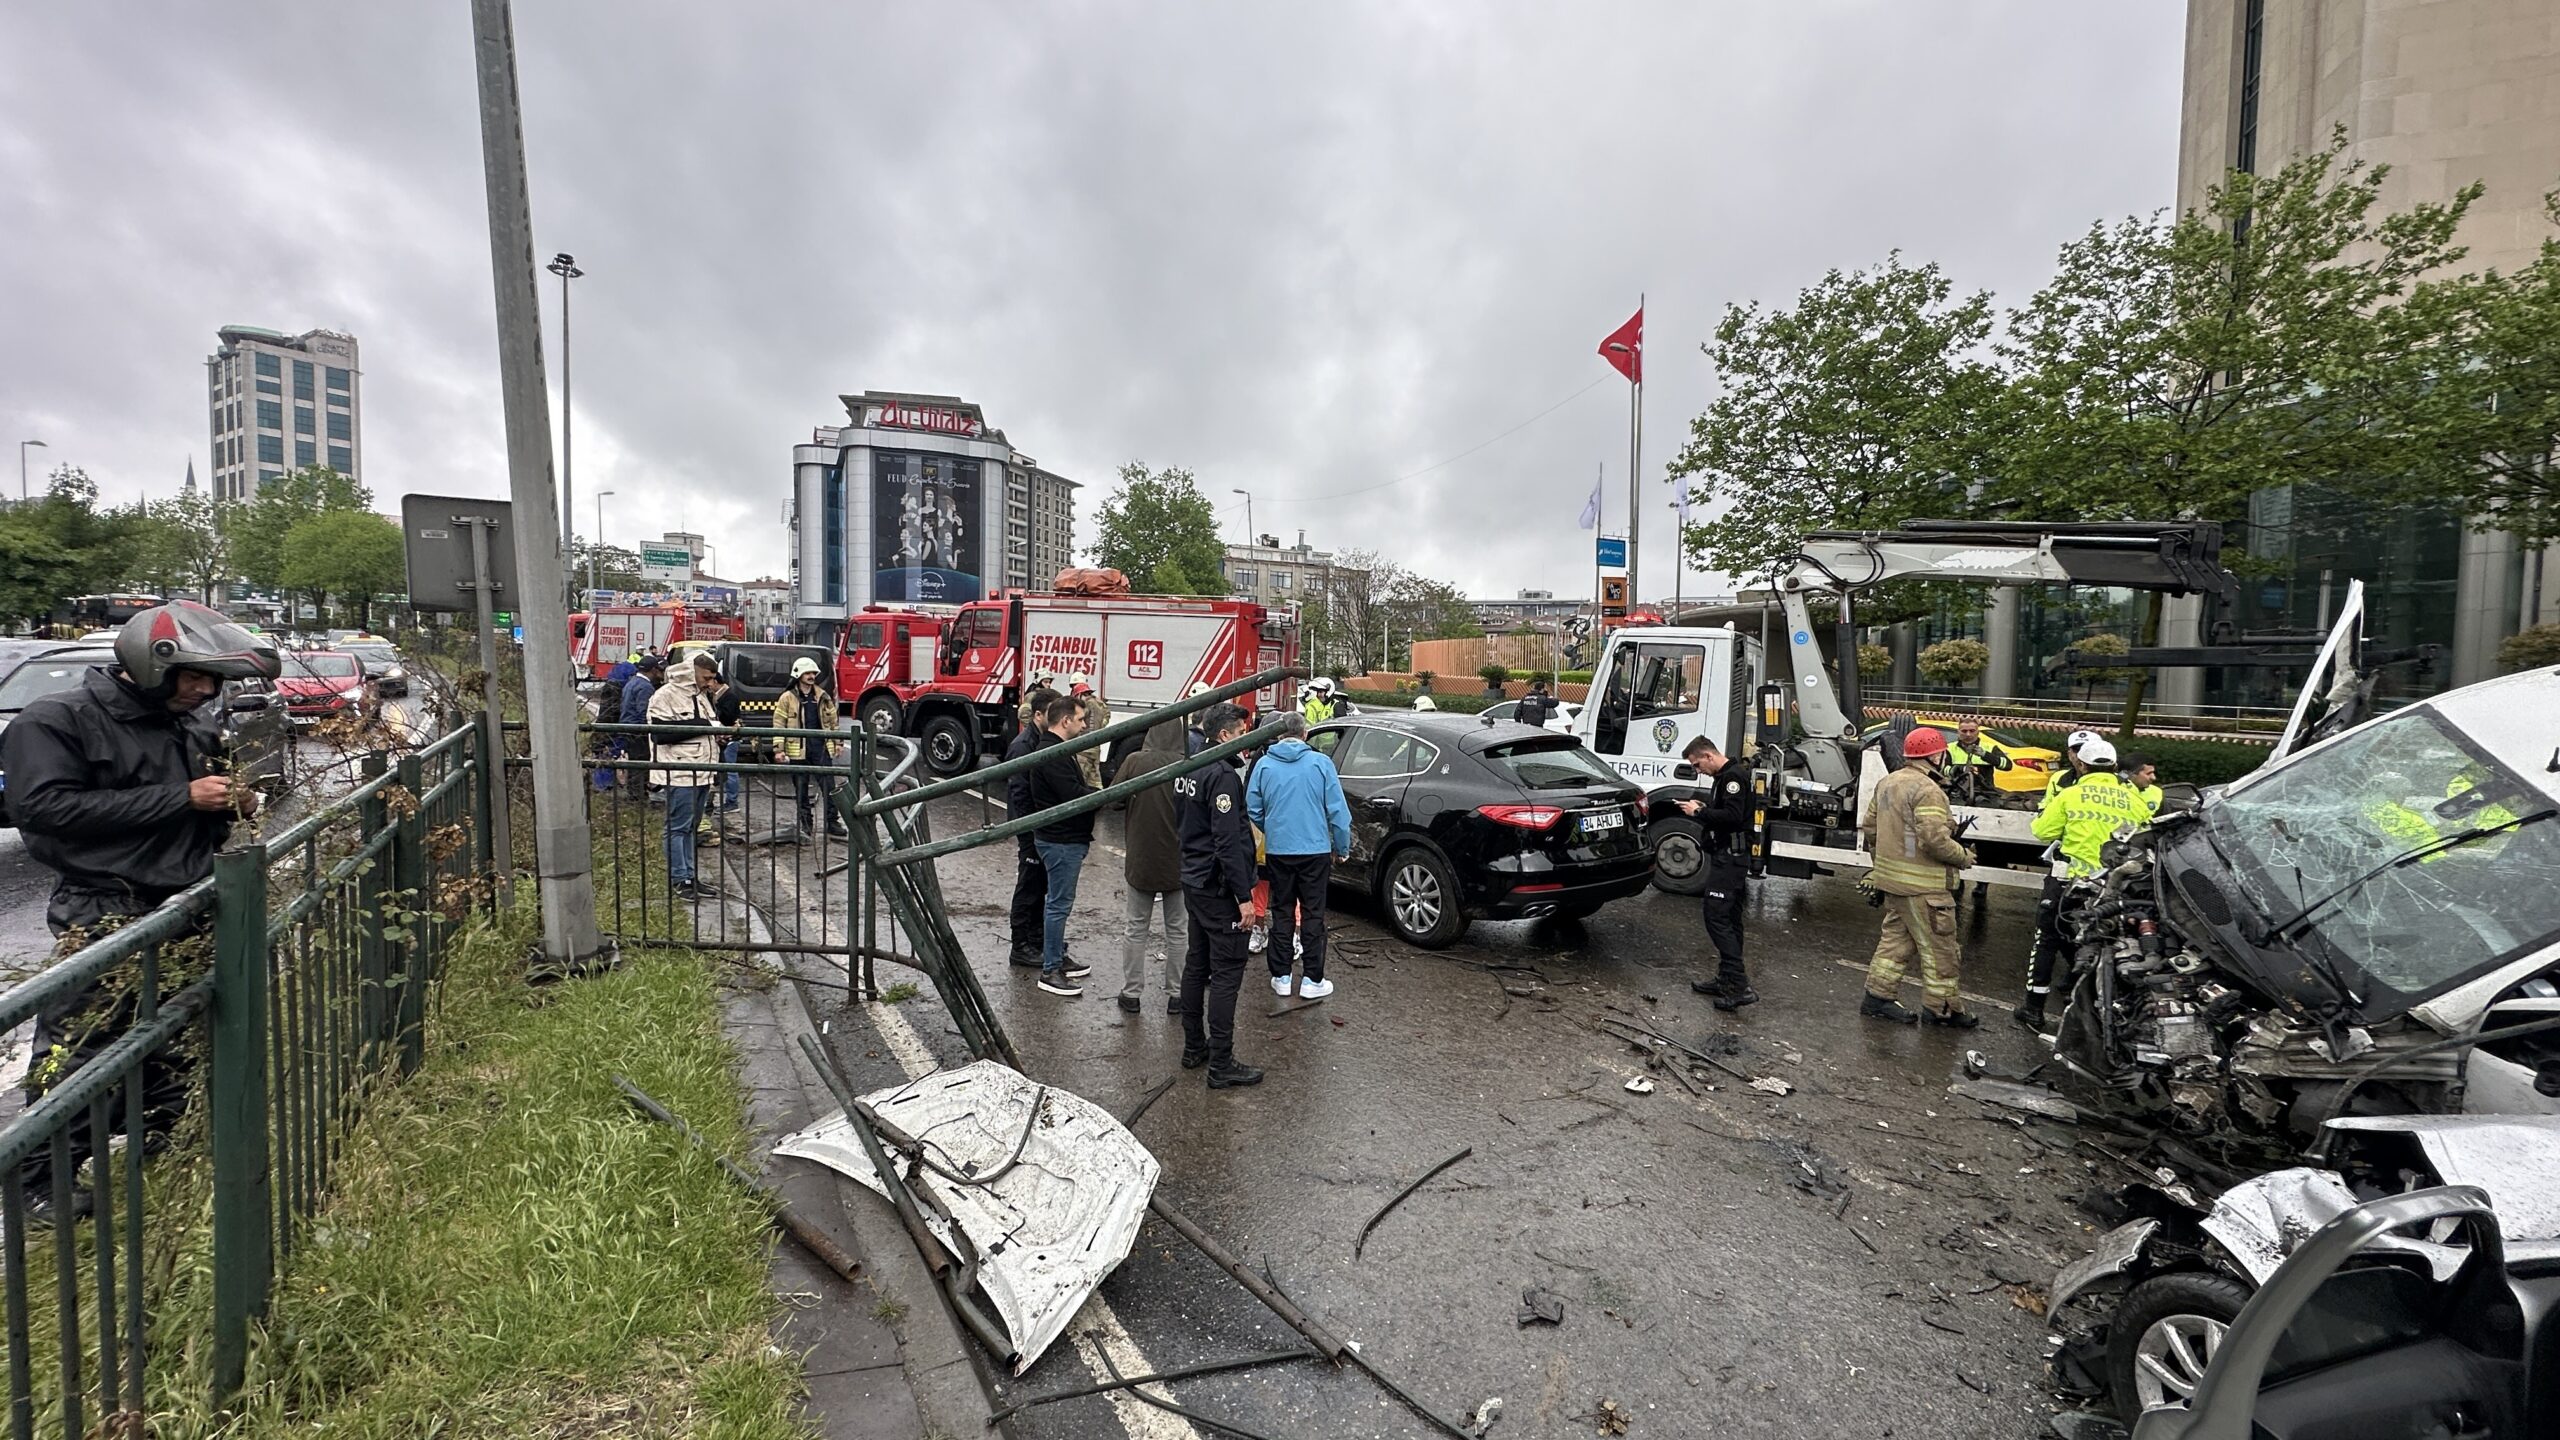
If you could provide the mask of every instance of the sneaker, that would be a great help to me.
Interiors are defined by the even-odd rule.
[[[1298,992],[1301,999],[1320,1000],[1329,997],[1335,989],[1334,983],[1323,979],[1301,979]]]
[[[1067,998],[1078,998],[1084,993],[1082,987],[1074,984],[1065,975],[1045,973],[1039,982],[1039,988],[1045,992]]]
[[[701,847],[710,847],[719,845],[723,843],[722,833],[717,828],[706,828],[699,831],[697,835],[697,845]]]
[[[1934,1027],[1958,1029],[1970,1029],[1979,1027],[1981,1020],[1980,1016],[1968,1011],[1954,1009],[1944,1012],[1929,1011],[1924,1009],[1920,1017],[1923,1022]]]
[[[1075,961],[1070,957],[1064,957],[1063,973],[1069,980],[1081,980],[1091,974],[1091,968]]]
[[[1906,1025],[1916,1024],[1919,1016],[1895,1000],[1868,994],[1861,999],[1859,1013],[1865,1017],[1879,1019]]]
[[[1117,997],[1118,1008],[1125,1013],[1136,1014],[1143,1010],[1143,1004],[1141,998],[1124,994]]]
[[[1719,993],[1713,1001],[1713,1008],[1721,1012],[1730,1013],[1757,1002],[1759,998],[1754,990],[1747,986],[1736,994],[1727,994]]]
[[[1248,945],[1249,953],[1260,954],[1267,950],[1269,942],[1269,934],[1267,926],[1257,926],[1250,931]]]
[[[1291,992],[1291,976],[1286,975],[1272,976],[1271,983],[1275,995],[1284,998],[1288,997]]]

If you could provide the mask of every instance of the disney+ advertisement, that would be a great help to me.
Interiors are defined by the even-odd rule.
[[[978,599],[983,595],[981,461],[941,454],[873,450],[874,602],[954,603]]]

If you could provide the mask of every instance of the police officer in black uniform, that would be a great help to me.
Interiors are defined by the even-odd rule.
[[[1232,758],[1173,780],[1189,940],[1178,1006],[1186,1038],[1181,1063],[1187,1069],[1206,1065],[1209,1089],[1255,1085],[1263,1078],[1261,1070],[1237,1062],[1233,1055],[1234,1016],[1252,927],[1258,916],[1254,903],[1255,841],[1246,813],[1242,765]],[[1238,706],[1223,703],[1209,708],[1202,717],[1203,736],[1213,745],[1235,740],[1250,728],[1249,714]]]
[[[1701,823],[1706,859],[1706,884],[1703,900],[1704,926],[1720,960],[1715,979],[1692,981],[1692,991],[1713,996],[1718,1011],[1731,1012],[1758,1001],[1744,963],[1742,911],[1746,887],[1747,843],[1751,822],[1751,801],[1744,778],[1712,741],[1701,735],[1689,742],[1682,756],[1697,771],[1703,796],[1677,804],[1683,814]]]

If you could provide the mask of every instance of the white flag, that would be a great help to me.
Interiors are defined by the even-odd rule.
[[[1600,517],[1602,488],[1600,481],[1595,480],[1595,485],[1581,513],[1577,527],[1584,530],[1593,530],[1597,528]]]
[[[1689,522],[1691,506],[1691,493],[1684,483],[1675,482],[1676,486],[1675,508],[1679,523],[1684,526]]]

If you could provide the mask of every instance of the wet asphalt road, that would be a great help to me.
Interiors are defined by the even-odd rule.
[[[1648,893],[1579,924],[1479,924],[1451,951],[1421,952],[1392,939],[1361,900],[1336,902],[1332,1000],[1282,1015],[1256,960],[1239,1007],[1238,1054],[1269,1074],[1260,1088],[1212,1093],[1177,1065],[1181,1033],[1156,994],[1136,1017],[1117,1009],[1121,890],[1115,821],[1106,821],[1086,870],[1072,934],[1096,972],[1083,1000],[1049,998],[1004,961],[1010,846],[940,861],[954,925],[1033,1076],[1119,1109],[1178,1075],[1136,1129],[1164,1165],[1164,1193],[1419,1396],[1456,1420],[1501,1397],[1494,1437],[1588,1435],[1604,1398],[1628,1411],[1633,1435],[1981,1437],[2042,1434],[2040,1290],[2091,1233],[2066,1196],[2092,1179],[2066,1128],[2021,1124],[1946,1091],[1968,1046],[2021,1070],[2038,1058],[2002,1009],[1971,1034],[1885,1026],[1854,1014],[1877,920],[1845,880],[1767,881],[1755,891],[1749,928],[1759,1006],[1723,1018],[1686,984],[1711,969],[1693,899]],[[1293,1333],[1159,1222],[1149,1220],[1136,1249],[1062,1341],[1001,1396],[1007,1401],[1100,1379],[1096,1347],[1152,1370],[1290,1346]],[[1180,1402],[1271,1436],[1418,1436],[1432,1431],[1363,1378],[1305,1363],[1172,1385]],[[901,1005],[845,1007],[840,989],[810,985],[810,999],[857,1088],[968,1059],[930,991]],[[1792,1093],[1764,1095],[1724,1075],[1693,1097],[1664,1077],[1649,1097],[1625,1092],[1645,1058],[1594,1024],[1619,1012],[1638,1014],[1750,1076],[1783,1079]],[[1965,915],[1966,989],[1985,1010],[2019,986],[2033,892],[2005,889]],[[1127,1399],[1088,1398],[1027,1412],[1012,1427],[1025,1438],[1214,1434]],[[1359,1227],[1413,1177],[1465,1146],[1474,1153],[1405,1200],[1352,1255]],[[1520,1327],[1513,1312],[1532,1285],[1565,1298],[1562,1325]],[[975,800],[940,802],[938,835],[985,823]],[[731,847],[732,876],[775,855],[812,866],[819,854]]]

